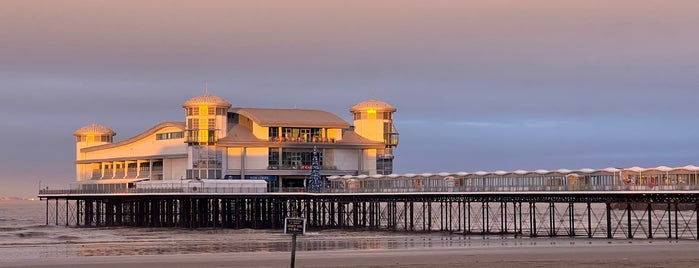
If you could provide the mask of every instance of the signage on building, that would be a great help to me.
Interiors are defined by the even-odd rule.
[[[264,180],[268,182],[273,182],[277,181],[277,176],[271,175],[246,175],[244,180]],[[238,175],[226,175],[225,174],[224,179],[229,180],[240,180],[242,176]]]

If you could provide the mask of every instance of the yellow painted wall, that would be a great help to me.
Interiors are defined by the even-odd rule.
[[[234,169],[239,170],[241,167],[241,163],[240,159],[242,154],[242,148],[238,147],[228,147],[227,150],[227,169]]]
[[[369,120],[367,119],[362,119],[360,120],[355,120],[354,123],[355,128],[355,132],[363,137],[373,141],[382,142],[384,141],[383,134],[384,136],[384,128],[383,130],[384,120],[382,119]]]
[[[268,165],[268,151],[269,151],[267,147],[260,147],[258,148],[247,148],[246,157],[246,169],[267,169]]]
[[[363,171],[368,171],[370,176],[376,174],[376,156],[377,150],[375,149],[368,149],[363,151],[364,156],[363,157],[364,162],[363,165]]]
[[[338,170],[356,170],[358,165],[358,151],[355,149],[335,149],[333,153],[334,162],[331,165],[337,166]]]
[[[342,129],[327,129],[327,134],[328,138],[333,138],[336,140],[341,140],[342,138]]]
[[[252,130],[253,134],[256,138],[261,139],[268,140],[269,138],[269,127],[262,127],[255,123],[253,123],[252,126]]]

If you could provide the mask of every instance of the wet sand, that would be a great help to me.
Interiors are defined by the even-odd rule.
[[[699,262],[699,241],[635,241],[627,244],[584,243],[559,245],[503,247],[456,247],[434,248],[358,250],[316,251],[297,252],[296,267],[350,267],[354,268],[383,267],[506,267],[510,268],[517,267],[696,267]],[[154,268],[159,267],[175,268],[186,267],[289,267],[290,257],[289,252],[239,252],[235,253],[160,255],[86,257],[76,257],[34,260],[15,260],[8,262],[0,261],[0,267],[49,267],[53,268],[90,267],[112,268],[119,267],[137,268],[142,267]]]

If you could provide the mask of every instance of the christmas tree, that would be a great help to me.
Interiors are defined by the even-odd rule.
[[[312,165],[311,172],[309,180],[309,184],[308,191],[311,192],[320,192],[322,191],[324,187],[324,183],[322,180],[320,173],[320,169],[318,157],[318,152],[316,147],[314,146],[313,150],[312,159]]]

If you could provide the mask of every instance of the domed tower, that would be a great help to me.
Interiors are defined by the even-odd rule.
[[[393,148],[398,146],[399,134],[393,123],[393,114],[398,110],[388,103],[374,99],[372,99],[357,104],[351,107],[350,111],[353,115],[354,131],[363,137],[375,141],[385,143],[385,149],[377,151],[377,174],[389,174],[393,173]]]
[[[216,143],[219,138],[224,138],[227,134],[227,111],[232,105],[224,99],[207,93],[187,100],[182,106],[186,111],[186,140],[188,144],[207,145],[212,145]]]
[[[92,123],[94,124],[86,126],[80,128],[73,133],[76,138],[76,160],[85,160],[85,154],[81,153],[81,149],[111,143],[113,142],[113,138],[116,134],[111,128],[101,125]],[[78,164],[76,167],[76,178],[79,180],[88,179],[94,175],[90,173],[94,168],[88,165]],[[99,171],[99,166],[95,168]]]
[[[187,178],[192,179],[219,179],[223,177],[224,164],[226,161],[225,156],[221,150],[215,146],[219,139],[226,137],[227,133],[227,114],[231,104],[224,99],[207,93],[187,100],[182,106],[186,112],[186,142],[189,144],[188,149]]]

